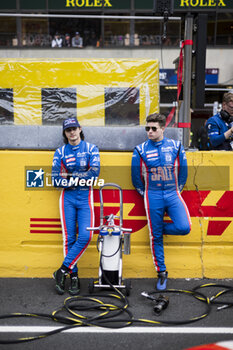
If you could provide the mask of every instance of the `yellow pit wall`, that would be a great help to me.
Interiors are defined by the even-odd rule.
[[[60,191],[52,188],[44,189],[26,188],[26,172],[28,168],[36,170],[51,168],[53,152],[47,151],[0,151],[2,170],[0,185],[1,200],[0,205],[1,224],[0,231],[1,244],[0,251],[0,277],[51,277],[53,271],[59,267],[63,259],[62,238],[59,216],[58,202]],[[189,169],[188,181],[182,194],[190,211],[192,222],[192,229],[190,234],[186,236],[165,236],[164,241],[166,263],[170,278],[192,278],[196,277],[219,278],[233,278],[233,237],[232,233],[233,207],[233,152],[196,152],[187,154]],[[101,172],[100,177],[107,182],[115,182],[123,188],[124,208],[124,226],[133,228],[134,232],[131,237],[131,255],[123,255],[123,277],[150,278],[156,275],[152,260],[149,244],[149,237],[145,213],[142,199],[132,187],[130,171],[131,153],[109,152],[101,152]],[[98,255],[96,247],[97,234],[95,234],[91,243],[79,262],[80,277],[98,277]],[[109,213],[118,211],[116,204],[111,196],[106,196],[106,209]],[[99,202],[98,195],[98,187],[95,187],[95,209],[98,223]]]

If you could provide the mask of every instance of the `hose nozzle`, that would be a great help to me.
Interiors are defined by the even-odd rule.
[[[147,298],[148,299],[152,300],[154,302],[154,306],[153,308],[156,315],[159,316],[162,311],[162,310],[166,309],[169,303],[169,298],[163,295],[159,295],[159,297],[157,298],[154,297],[147,293],[148,292],[143,291],[142,293],[141,291],[141,295]]]
[[[141,295],[147,298],[148,299],[153,300],[151,301],[156,301],[156,298],[148,294],[148,293],[144,291],[140,293],[142,294]]]

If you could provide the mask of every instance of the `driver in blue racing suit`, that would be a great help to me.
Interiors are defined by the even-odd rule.
[[[92,237],[92,232],[85,229],[94,226],[94,209],[92,187],[92,181],[98,177],[100,169],[100,160],[98,148],[94,145],[84,141],[84,135],[77,118],[69,118],[63,121],[63,135],[66,144],[55,151],[53,161],[52,174],[54,186],[63,188],[60,198],[59,207],[60,205],[60,215],[62,227],[64,260],[61,267],[52,274],[56,282],[55,288],[58,294],[63,294],[65,290],[65,281],[67,274],[70,274],[71,284],[69,290],[70,295],[78,295],[80,288],[78,274],[77,263],[88,246]],[[75,227],[78,222],[78,238],[76,238],[77,231]]]
[[[135,188],[144,198],[144,203],[147,215],[153,261],[158,274],[157,285],[157,290],[165,290],[166,288],[168,275],[164,261],[163,234],[172,235],[185,235],[189,233],[191,228],[191,221],[189,213],[185,203],[180,194],[187,180],[187,162],[184,149],[180,142],[165,138],[163,135],[165,128],[166,116],[158,114],[151,114],[146,119],[146,129],[148,137],[147,141],[135,147],[132,159],[132,181]],[[166,211],[173,222],[166,223],[162,220]]]

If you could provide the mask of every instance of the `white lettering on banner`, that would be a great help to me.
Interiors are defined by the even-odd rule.
[[[65,179],[57,178],[59,179],[53,178],[52,177],[50,181],[50,177],[46,177],[46,186],[49,187],[55,186],[58,187],[62,186],[67,187],[71,187],[76,186],[74,187],[83,186],[103,186],[104,184],[104,179],[100,179],[92,177],[93,178],[87,179],[80,179],[77,177],[72,177],[68,180],[69,179]]]

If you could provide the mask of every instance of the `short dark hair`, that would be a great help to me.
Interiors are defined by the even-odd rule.
[[[63,132],[63,139],[65,144],[68,144],[68,140],[65,134],[65,129]],[[80,134],[81,141],[82,140],[86,139],[85,138],[83,131],[81,131]]]
[[[153,114],[148,115],[146,119],[146,121],[147,123],[152,122],[158,122],[160,126],[161,127],[165,127],[166,123],[166,117],[162,114],[157,113],[153,113]]]

